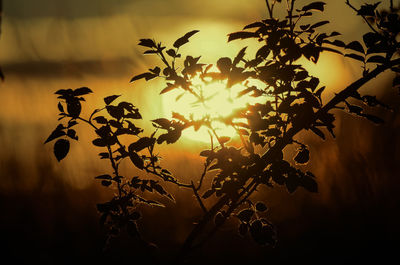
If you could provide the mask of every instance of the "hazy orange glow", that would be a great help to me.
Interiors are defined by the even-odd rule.
[[[186,117],[193,117],[194,120],[199,120],[204,117],[217,118],[223,118],[229,116],[234,110],[244,108],[248,104],[253,104],[261,101],[260,98],[256,98],[246,95],[238,98],[238,93],[246,88],[244,85],[239,84],[235,85],[230,88],[226,88],[226,82],[220,81],[216,81],[209,84],[205,84],[199,79],[194,80],[194,85],[200,93],[205,99],[204,103],[198,101],[194,95],[177,90],[171,92],[163,97],[163,108],[165,116],[169,116],[172,112],[176,112],[182,114]],[[183,135],[193,140],[206,142],[210,141],[209,131],[205,126],[196,131],[192,127],[184,131]],[[219,136],[227,136],[234,138],[237,134],[233,128],[222,123],[222,122],[215,121],[211,124]]]

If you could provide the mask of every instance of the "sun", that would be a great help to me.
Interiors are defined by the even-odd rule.
[[[217,81],[207,84],[206,84],[199,79],[194,81],[193,83],[206,101],[204,103],[198,102],[198,99],[193,95],[187,92],[185,93],[180,90],[174,90],[163,96],[162,102],[164,115],[171,117],[173,111],[185,116],[186,117],[193,117],[193,119],[198,120],[207,116],[214,119],[227,117],[235,110],[244,108],[249,104],[253,104],[261,100],[254,97],[248,96],[244,96],[238,97],[238,93],[247,88],[242,84],[237,84],[229,88],[226,85],[226,81]],[[196,131],[191,127],[183,131],[183,137],[185,137],[195,141],[206,142],[210,142],[210,134],[209,129],[203,126]],[[231,138],[239,137],[234,129],[218,121],[213,121],[211,124],[218,136],[227,136]]]

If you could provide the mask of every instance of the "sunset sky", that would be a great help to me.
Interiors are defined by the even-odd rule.
[[[165,85],[162,80],[129,82],[133,76],[144,72],[158,64],[157,58],[143,54],[145,48],[137,45],[140,38],[153,38],[171,47],[176,39],[193,30],[199,30],[181,50],[183,55],[201,56],[201,63],[215,63],[221,57],[234,57],[244,45],[250,45],[248,52],[253,53],[259,48],[246,41],[227,42],[227,34],[241,30],[245,25],[266,18],[267,13],[264,0],[53,0],[3,0],[3,12],[0,41],[0,65],[6,80],[0,84],[0,173],[3,179],[0,183],[0,194],[20,194],[41,198],[42,194],[74,191],[78,196],[63,197],[64,203],[72,209],[84,200],[82,196],[104,198],[105,190],[94,182],[93,177],[110,170],[109,165],[98,159],[99,149],[90,145],[95,133],[83,126],[78,129],[79,143],[72,143],[69,156],[59,164],[52,154],[53,146],[42,144],[57,124],[57,100],[54,92],[60,89],[88,86],[95,92],[87,97],[84,114],[102,105],[104,97],[115,94],[139,107],[146,123],[142,127],[153,129],[149,120],[161,117],[169,117],[174,110],[185,112],[185,107],[167,97],[158,95]],[[368,212],[369,202],[378,210],[381,202],[390,201],[390,194],[394,194],[395,186],[391,186],[390,178],[399,172],[399,162],[400,143],[398,139],[400,124],[398,112],[385,114],[390,124],[380,128],[364,121],[353,122],[354,117],[347,115],[339,116],[336,125],[337,141],[330,138],[323,142],[313,136],[301,134],[308,143],[314,143],[311,170],[319,176],[320,193],[312,196],[301,192],[291,197],[286,193],[282,196],[276,191],[266,195],[275,209],[276,220],[289,227],[288,220],[296,223],[296,218],[304,217],[301,229],[294,228],[283,235],[295,241],[308,224],[305,212],[313,216],[313,208],[308,208],[307,202],[315,206],[317,221],[309,221],[316,226],[320,217],[326,227],[337,222],[324,214],[329,208],[331,214],[342,221],[345,228],[345,216],[340,210],[342,206],[346,213],[352,213],[354,205],[359,202],[364,203],[360,210],[366,216],[354,214],[354,228],[361,221],[374,214]],[[362,70],[358,62],[333,53],[323,53],[317,65],[302,61],[310,73],[319,77],[322,84],[327,86],[325,99],[333,97],[335,93],[359,77]],[[179,176],[189,179],[194,176],[198,177],[203,163],[197,154],[208,146],[199,135],[185,135],[181,143],[160,147],[161,152],[165,157],[165,163]],[[325,12],[316,14],[315,19],[332,21],[321,29],[327,32],[337,31],[343,34],[337,38],[344,41],[360,40],[368,28],[342,0],[326,0]],[[396,100],[385,88],[389,87],[391,74],[385,74],[365,86],[365,91],[376,89],[376,96]],[[46,211],[32,203],[32,212],[49,222]],[[189,215],[191,205],[177,204],[187,210],[183,215],[187,223],[191,222]],[[369,228],[369,222],[360,226],[360,235]],[[352,0],[357,5],[376,2],[370,1]],[[297,4],[300,8],[311,1],[299,0]],[[84,205],[95,205],[93,198],[85,201]],[[284,208],[280,203],[287,203],[291,198],[293,203]],[[10,223],[16,222],[10,214]],[[94,206],[91,212],[97,217]],[[178,238],[181,232],[173,231]],[[356,232],[353,238],[361,238]],[[384,0],[382,5],[387,5],[389,1]],[[58,211],[55,219],[62,215]],[[21,210],[27,204],[22,202]]]

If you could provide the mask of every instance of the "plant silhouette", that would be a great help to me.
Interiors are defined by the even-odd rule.
[[[359,89],[386,70],[396,73],[392,87],[400,88],[399,32],[400,28],[399,10],[391,0],[388,10],[379,10],[380,2],[355,7],[349,0],[345,3],[370,27],[361,42],[356,40],[346,43],[338,39],[339,32],[324,32],[319,30],[330,21],[321,21],[311,24],[303,24],[303,18],[311,17],[315,12],[324,12],[325,2],[314,2],[298,7],[295,0],[266,0],[268,18],[246,25],[243,30],[228,34],[228,41],[253,40],[257,50],[254,56],[246,57],[247,47],[243,47],[234,58],[222,57],[214,64],[201,63],[200,56],[182,55],[180,50],[199,30],[194,30],[177,39],[170,48],[152,39],[141,39],[138,45],[145,48],[144,54],[151,54],[159,57],[161,64],[131,78],[132,83],[160,78],[165,79],[165,87],[159,94],[166,94],[174,90],[194,96],[197,104],[206,104],[211,99],[204,96],[208,84],[219,82],[224,84],[227,90],[239,84],[244,87],[235,97],[251,96],[258,99],[258,103],[250,104],[235,110],[227,117],[207,115],[196,119],[192,116],[173,112],[173,119],[159,118],[151,121],[154,128],[152,132],[146,132],[137,126],[137,121],[143,118],[132,102],[120,101],[120,95],[111,95],[105,98],[103,106],[96,109],[86,118],[81,115],[83,99],[93,91],[86,87],[56,91],[58,98],[59,120],[67,121],[58,125],[45,142],[55,141],[54,154],[59,162],[70,152],[70,141],[79,139],[74,128],[81,122],[88,124],[95,132],[98,137],[92,141],[93,145],[104,148],[104,152],[99,153],[100,158],[110,161],[111,172],[95,177],[103,186],[116,188],[117,192],[111,200],[97,205],[101,223],[108,228],[108,240],[125,231],[131,236],[147,245],[136,224],[143,216],[136,207],[143,204],[157,206],[164,206],[148,194],[154,193],[173,201],[174,197],[164,185],[169,183],[192,191],[203,213],[183,243],[175,264],[186,262],[189,254],[206,243],[229,218],[237,219],[237,232],[243,236],[248,235],[260,245],[274,246],[279,239],[274,226],[267,218],[268,202],[253,201],[252,196],[262,187],[285,186],[289,193],[294,193],[299,187],[311,192],[318,192],[317,178],[310,172],[304,172],[296,166],[307,164],[310,158],[309,146],[294,138],[300,131],[308,131],[325,140],[328,134],[335,138],[335,118],[334,109],[340,109],[377,124],[383,123],[382,119],[365,111],[363,106],[391,108],[372,95],[361,95]],[[204,160],[204,168],[199,178],[186,183],[178,179],[167,169],[161,166],[157,148],[164,143],[173,144],[179,141],[183,131],[191,127],[197,130],[204,126],[210,133],[210,148],[199,153]],[[323,102],[322,97],[325,87],[320,85],[319,78],[311,75],[299,60],[303,57],[316,64],[322,52],[333,52],[360,62],[363,72],[357,80],[345,87],[328,102]],[[135,168],[150,177],[120,175],[119,164],[126,159],[130,160]],[[228,136],[219,134],[215,127],[216,121],[234,129],[240,139],[240,147]],[[284,159],[284,149],[292,144],[298,150],[292,161]],[[287,11],[284,17],[277,16],[275,12],[278,7]],[[204,200],[215,200],[211,207],[205,207]],[[212,175],[212,181],[208,185],[204,179]]]

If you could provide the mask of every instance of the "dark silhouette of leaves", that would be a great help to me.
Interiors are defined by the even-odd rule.
[[[104,101],[106,105],[110,105],[114,100],[121,96],[122,95],[111,95],[113,96],[108,96],[104,98]]]
[[[353,54],[346,54],[345,57],[349,57],[359,61],[364,62],[365,60],[366,59],[362,56],[355,54],[351,53]]]
[[[373,4],[366,4],[362,5],[360,9],[358,10],[357,14],[361,16],[371,16],[371,17],[375,16],[375,10],[377,7],[381,2],[380,1],[376,3],[372,5]]]
[[[155,144],[155,138],[143,137],[137,141],[133,143],[129,146],[129,150],[134,150],[132,151],[138,152]]]
[[[136,76],[133,77],[130,81],[131,82],[135,82],[133,81],[139,80],[144,78],[147,81],[152,79],[158,76],[159,75],[149,72],[141,74],[140,74]]]
[[[198,30],[194,30],[192,31],[191,31],[187,33],[182,37],[176,40],[173,45],[175,48],[179,48],[183,45],[189,42],[189,38],[191,37],[198,32],[200,31]]]
[[[255,212],[251,209],[245,209],[241,211],[240,211],[238,215],[237,216],[241,221],[246,223],[250,222],[251,219],[254,213]]]
[[[255,206],[256,210],[260,212],[264,212],[269,208],[262,202],[257,202]]]
[[[138,45],[151,48],[155,48],[157,47],[155,43],[152,39],[140,39],[140,41]]]
[[[303,147],[302,146],[294,158],[297,164],[306,164],[309,160],[310,156],[309,155],[309,150],[307,148]]]
[[[56,128],[50,135],[46,140],[44,143],[47,143],[59,137],[66,135],[65,130],[64,132],[65,127],[61,124],[59,124]]]
[[[144,168],[144,162],[142,158],[135,152],[134,152],[132,148],[128,148],[130,149],[129,152],[129,156],[132,162],[137,168],[142,169]]]
[[[365,53],[364,49],[361,44],[357,41],[352,41],[354,42],[351,42],[347,45],[346,46],[347,49],[351,49],[355,51],[359,52],[363,54]]]
[[[68,140],[64,139],[58,139],[54,145],[54,154],[57,160],[60,161],[64,158],[65,158],[68,153],[70,148],[70,144]]]
[[[78,99],[74,98],[72,99],[67,101],[67,111],[70,116],[74,118],[78,118],[81,112],[81,104]]]
[[[90,88],[86,87],[83,87],[75,89],[73,93],[75,97],[76,96],[77,97],[78,96],[87,95],[85,94],[93,93],[93,92]]]
[[[243,31],[239,31],[241,32],[237,32],[229,34],[228,35],[228,42],[232,41],[233,40],[240,39],[244,39],[258,37],[258,34],[251,32]]]
[[[305,12],[314,10],[321,11],[321,12],[324,11],[324,5],[327,3],[323,2],[315,2],[311,3],[307,5],[303,6],[303,8],[301,10]]]

